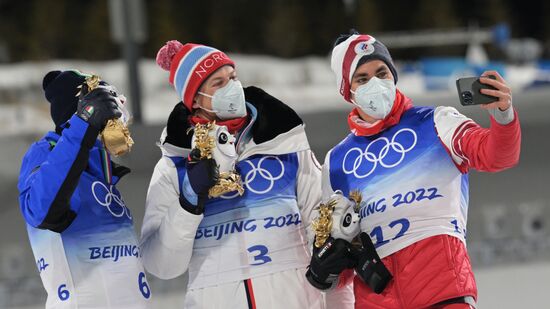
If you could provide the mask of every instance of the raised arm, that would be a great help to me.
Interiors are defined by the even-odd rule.
[[[66,128],[57,143],[42,141],[34,145],[23,160],[18,186],[21,211],[27,223],[36,228],[47,229],[59,233],[65,230],[76,217],[79,209],[78,196],[72,198],[81,174],[87,166],[90,150],[96,141],[99,131],[75,115],[70,120],[70,127]]]

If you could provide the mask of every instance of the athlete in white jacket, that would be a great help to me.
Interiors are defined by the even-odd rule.
[[[294,111],[262,90],[254,87],[242,88],[236,78],[234,63],[223,53],[213,48],[195,44],[182,44],[172,40],[158,53],[157,63],[170,71],[170,80],[182,98],[182,102],[174,107],[160,142],[162,156],[155,168],[148,192],[141,244],[144,264],[149,272],[162,279],[174,278],[188,271],[189,279],[185,308],[325,308],[324,295],[309,285],[304,276],[310,258],[307,231],[321,196],[321,174],[320,167],[309,147],[302,121]],[[210,185],[208,162],[190,162],[191,140],[192,133],[187,130],[195,124],[214,120],[237,136],[236,148],[238,155],[236,166],[244,182],[244,195],[229,193],[207,201],[202,205],[204,189]],[[351,307],[353,302],[345,289],[336,297],[341,304],[347,301]]]

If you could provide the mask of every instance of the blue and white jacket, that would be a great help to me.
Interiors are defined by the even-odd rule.
[[[29,238],[41,278],[48,295],[46,308],[146,308],[151,293],[145,277],[130,211],[126,206],[116,185],[120,178],[130,170],[124,167],[113,165],[101,142],[97,138],[99,132],[75,115],[69,121],[61,136],[51,131],[30,147],[23,159],[18,185],[20,208],[26,222]]]

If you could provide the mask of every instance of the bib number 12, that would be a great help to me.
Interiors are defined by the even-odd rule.
[[[405,218],[395,220],[389,223],[388,228],[392,229],[398,225],[400,229],[394,238],[390,239],[384,239],[384,235],[383,235],[381,226],[377,226],[371,231],[370,236],[376,239],[376,243],[374,243],[375,248],[377,248],[388,243],[389,242],[403,236],[410,226],[410,221]]]

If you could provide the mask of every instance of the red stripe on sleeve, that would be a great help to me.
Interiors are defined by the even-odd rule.
[[[505,126],[498,123],[491,117],[491,125],[489,129],[483,128],[473,122],[469,122],[460,127],[453,137],[453,151],[459,156],[466,159],[469,167],[473,168],[480,171],[495,172],[500,171],[515,166],[519,161],[521,142],[521,130],[517,112],[514,110],[514,120]]]

